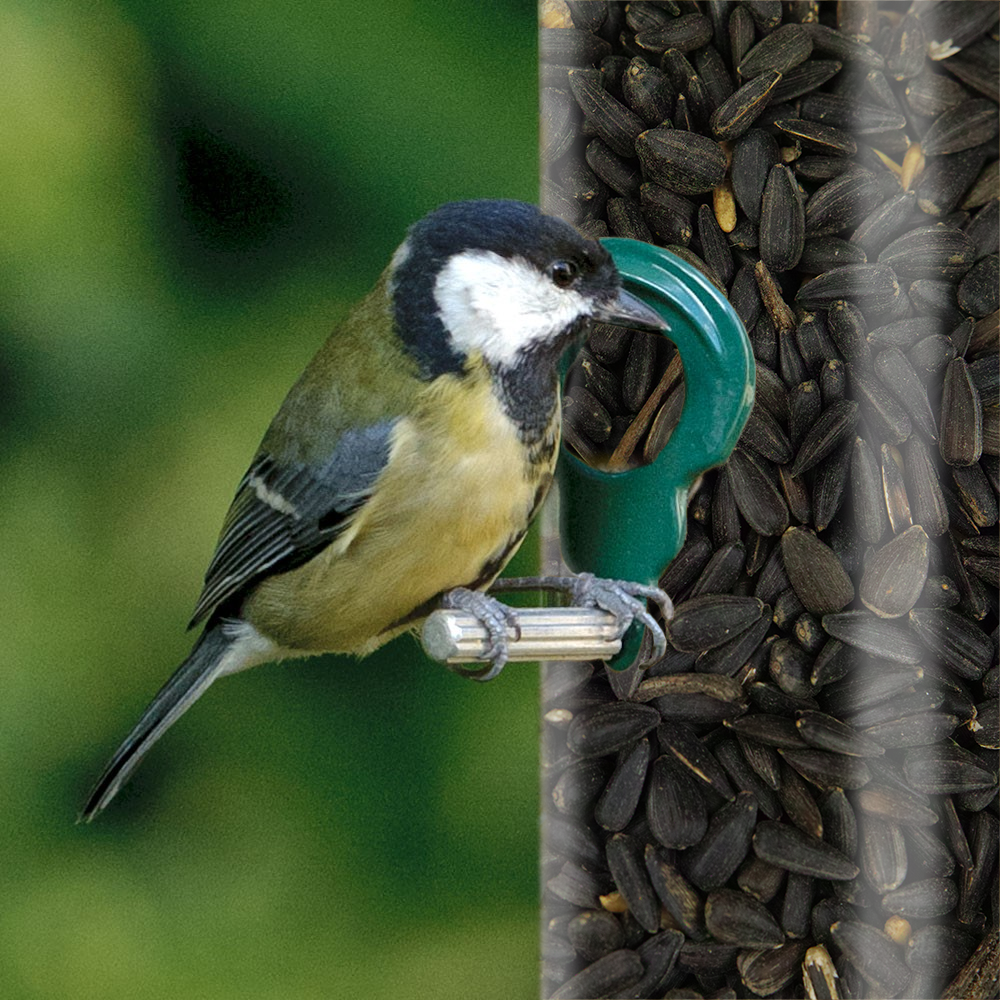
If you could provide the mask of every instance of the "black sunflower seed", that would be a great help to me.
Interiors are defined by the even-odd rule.
[[[868,259],[865,250],[851,242],[832,236],[813,236],[804,241],[802,253],[798,265],[801,270],[809,274],[818,274],[847,264],[866,264]]]
[[[811,236],[831,235],[852,228],[866,218],[883,199],[882,187],[878,177],[870,171],[859,167],[842,172],[819,187],[808,199],[805,206],[805,217],[806,233]]]
[[[993,643],[972,621],[952,609],[913,608],[909,613],[909,620],[920,641],[960,678],[979,679],[991,665],[993,658]]]
[[[903,789],[874,781],[856,792],[855,800],[863,812],[900,825],[909,826],[930,826],[937,822],[937,814],[928,806],[926,797],[916,795]]]
[[[811,680],[815,690],[838,680],[846,675],[851,666],[852,652],[848,646],[835,639],[828,639],[817,655],[813,668]]]
[[[904,351],[908,350],[921,339],[945,332],[947,325],[940,316],[925,316],[909,317],[879,326],[869,332],[867,339],[873,350],[896,348]]]
[[[786,824],[766,820],[758,823],[752,839],[754,852],[764,860],[792,872],[836,881],[854,879],[860,871],[852,862],[835,848],[821,840],[811,837],[797,828]]]
[[[688,940],[683,944],[678,961],[678,968],[684,972],[691,973],[698,977],[718,977],[735,964],[739,949],[734,945],[723,944],[709,940],[699,941]]]
[[[780,991],[799,976],[803,957],[807,949],[806,943],[788,942],[779,947],[766,950],[743,950],[737,958],[737,967],[743,984],[756,995],[763,996],[780,995]]]
[[[656,365],[657,339],[650,335],[638,331],[633,337],[629,349],[621,386],[622,402],[628,411],[637,412],[648,397],[656,381]]]
[[[709,748],[700,740],[692,729],[682,723],[669,720],[658,727],[657,734],[661,749],[670,750],[681,764],[688,768],[691,772],[715,792],[727,800],[734,800],[735,794],[724,770]]]
[[[701,14],[693,13],[669,19],[661,26],[647,28],[637,33],[635,39],[637,47],[652,54],[662,53],[669,49],[675,49],[685,53],[699,49],[710,41],[712,36],[712,25],[708,18]]]
[[[963,229],[976,246],[977,259],[989,253],[996,253],[1000,244],[1000,200],[1000,190],[996,190],[981,210],[976,212]],[[994,176],[994,188],[1000,189],[1000,171],[994,169],[992,172]],[[1000,161],[993,161],[994,166]]]
[[[775,105],[780,105],[813,91],[839,73],[844,65],[838,60],[810,59],[783,74],[782,78],[771,93],[771,102]]]
[[[914,426],[931,440],[937,440],[937,427],[925,387],[919,376],[909,361],[898,347],[888,347],[876,356],[874,362],[875,371],[877,376],[902,405],[909,415]]]
[[[783,533],[781,541],[781,551],[785,569],[792,586],[802,602],[803,606],[816,614],[823,615],[842,610],[854,599],[854,588],[839,559],[832,549],[808,530],[798,527],[790,527]]]
[[[858,405],[855,401],[845,399],[834,403],[826,408],[815,422],[809,429],[798,448],[791,470],[792,475],[799,475],[816,465],[833,451],[851,432],[857,420]]]
[[[699,790],[697,781],[688,769],[679,764],[672,755],[658,757],[652,766],[649,787],[646,802],[646,818],[651,831],[658,841],[666,847],[684,848],[699,842],[707,828],[708,818],[706,805]]]
[[[656,894],[662,904],[687,935],[697,938],[704,935],[704,901],[671,860],[665,850],[652,844],[646,844],[644,857],[646,870]]]
[[[782,760],[781,767],[781,779],[778,796],[787,817],[797,827],[810,836],[822,839],[824,831],[822,814],[808,786],[798,773]]]
[[[931,453],[926,444],[917,437],[912,437],[904,446],[906,465],[906,476],[909,487],[908,495],[912,497],[911,510],[914,522],[920,524],[929,536],[938,537],[948,529],[949,516],[938,475],[935,469]]]
[[[752,129],[736,143],[733,151],[732,172],[733,190],[738,204],[754,224],[760,219],[762,197],[769,173],[773,166],[781,161],[776,140],[766,130]]]
[[[966,320],[958,308],[956,287],[953,283],[923,279],[910,283],[908,295],[912,306],[921,313],[938,319],[943,330],[947,331],[953,329]],[[952,357],[957,352],[953,350]]]
[[[664,986],[673,972],[685,939],[683,933],[669,929],[654,935],[639,945],[637,951],[643,963],[645,971],[640,980],[626,990],[612,995],[623,1000],[639,1000],[644,997],[655,996]]]
[[[872,47],[856,39],[851,38],[830,27],[816,22],[803,25],[812,39],[815,50],[832,56],[846,62],[857,62],[876,69],[884,69],[884,58]]]
[[[803,200],[794,176],[786,165],[779,164],[772,167],[764,190],[761,206],[760,233],[760,248],[761,258],[771,271],[787,271],[797,265],[803,252],[805,219]]]
[[[555,784],[552,791],[552,797],[555,807],[560,813],[577,816],[583,815],[603,788],[607,780],[607,767],[605,761],[600,759],[589,759],[576,762],[567,767]]]
[[[607,205],[608,224],[611,235],[646,242],[653,242],[653,236],[643,216],[640,208],[635,202],[623,197],[609,199]]]
[[[853,156],[857,151],[857,144],[849,132],[820,123],[799,118],[781,118],[774,123],[777,128],[807,148],[826,155]]]
[[[796,749],[807,746],[799,735],[793,721],[787,717],[756,712],[737,719],[727,720],[725,725],[741,736],[770,746]]]
[[[990,789],[997,785],[997,777],[988,764],[976,755],[952,742],[946,741],[939,744],[908,749],[904,757],[904,771],[907,780],[914,789],[929,794],[951,795],[983,788]]]
[[[786,761],[800,773],[806,780],[824,789],[836,788],[851,789],[859,788],[871,781],[871,772],[862,758],[815,749],[804,750],[785,750],[781,751]]]
[[[617,887],[631,911],[639,922],[649,933],[654,934],[659,930],[660,918],[659,902],[653,889],[643,858],[643,845],[638,840],[621,833],[615,833],[606,843],[606,853],[608,866]]]
[[[1000,283],[1000,258],[995,254],[990,254],[979,259],[962,279],[958,289],[958,304],[963,311],[978,319],[995,312],[1000,304],[1000,295],[997,290]]]
[[[796,726],[803,740],[813,748],[852,756],[867,757],[881,755],[884,751],[880,745],[839,720],[824,713],[809,711],[797,713]]]
[[[654,707],[627,702],[613,702],[586,709],[575,716],[569,727],[567,741],[571,750],[580,756],[593,757],[615,752],[632,744],[660,722],[660,716]]]
[[[682,853],[679,862],[681,872],[696,886],[705,891],[722,887],[732,876],[743,861],[749,850],[757,817],[757,802],[752,794],[741,791],[733,802],[726,803],[717,810],[711,818],[705,835],[700,842]]]
[[[781,73],[775,69],[765,72],[746,83],[722,102],[711,115],[710,125],[713,136],[720,140],[732,140],[738,138],[747,132],[764,111],[771,99],[772,94],[781,77]]]
[[[910,971],[903,960],[901,949],[883,932],[868,924],[849,920],[839,920],[831,926],[830,932],[833,940],[864,978],[875,990],[877,996],[896,997],[902,994],[910,979]]]
[[[866,440],[856,436],[853,448],[850,473],[853,504],[858,532],[864,540],[870,544],[877,544],[884,534],[887,526],[886,508],[883,500],[882,489],[882,480],[879,464]]]
[[[958,972],[974,950],[976,940],[960,927],[938,924],[929,924],[915,930],[907,943],[906,962],[913,971],[936,974],[947,980]]]
[[[611,47],[607,42],[586,31],[574,27],[554,28],[543,27],[539,33],[539,49],[541,61],[561,66],[589,66],[610,53]]]
[[[778,420],[772,414],[759,397],[755,402],[743,431],[741,443],[769,461],[779,464],[784,464],[790,461],[793,454],[792,445]]]
[[[925,530],[918,524],[904,530],[875,553],[866,566],[859,593],[862,603],[881,618],[897,618],[907,613],[917,602],[926,581],[929,566],[928,539]]]
[[[752,854],[743,864],[737,874],[737,883],[743,891],[762,903],[767,903],[776,896],[782,885],[787,874],[784,870],[770,864]]]
[[[805,119],[847,130],[856,135],[881,133],[902,128],[906,125],[906,117],[894,109],[861,103],[839,95],[813,92],[804,98],[801,105],[801,115]]]
[[[804,308],[825,308],[840,300],[850,300],[864,313],[882,314],[889,310],[900,293],[899,285],[894,270],[883,263],[843,266],[819,275],[802,286],[796,296],[796,301]],[[807,227],[808,223],[808,207],[807,203]]]
[[[621,925],[614,915],[604,910],[584,910],[570,920],[567,926],[567,936],[576,953],[585,961],[591,962],[621,947],[625,941]]]
[[[707,93],[712,111],[721,104],[734,92],[735,87],[725,63],[722,53],[715,46],[707,46],[694,53],[695,67]]]
[[[555,876],[546,881],[546,888],[560,899],[582,908],[594,909],[600,907],[599,896],[610,890],[610,879],[605,875],[596,874],[572,862],[566,862]]]
[[[720,722],[725,718],[741,713],[745,708],[739,684],[732,678],[711,674],[674,674],[648,678],[639,685],[634,696],[639,700],[655,699],[657,708],[663,718],[684,720],[692,723],[705,722]]]
[[[715,749],[717,758],[726,770],[735,787],[753,795],[761,811],[766,815],[773,818],[780,814],[780,805],[773,791],[750,766],[735,740],[724,740]]]
[[[1000,122],[996,102],[974,97],[940,114],[921,139],[921,146],[925,155],[932,155],[956,153],[989,141],[997,135]]]
[[[644,971],[643,962],[635,951],[627,949],[619,949],[606,954],[566,981],[550,995],[551,1000],[580,1000],[580,998],[609,996],[618,991],[626,989],[639,981]]]
[[[685,651],[700,652],[718,645],[747,628],[760,618],[764,603],[757,598],[717,594],[703,596],[682,602],[675,609],[675,614],[669,625],[670,641],[674,648]]]
[[[983,406],[991,406],[1000,403],[1000,358],[993,353],[979,358],[969,365],[969,376],[976,388]]]
[[[908,79],[918,75],[925,65],[926,41],[922,23],[915,13],[907,13],[893,30],[888,40],[886,55],[886,71],[896,80]]]
[[[617,100],[585,71],[571,70],[569,74],[570,87],[577,102],[598,135],[615,154],[625,157],[633,157],[636,152],[636,139],[646,127],[646,123],[626,106]]]
[[[644,737],[637,741],[633,747],[622,753],[594,808],[594,818],[603,829],[616,831],[623,830],[632,819],[642,793],[652,750],[649,739]]]
[[[906,878],[908,863],[905,842],[900,826],[893,822],[863,812],[858,815],[862,870],[866,880],[878,895],[882,895],[899,887]]]
[[[844,359],[856,369],[866,371],[872,368],[873,362],[871,351],[866,338],[867,325],[861,310],[850,301],[836,300],[831,303],[827,315],[828,329],[833,340]]]
[[[967,924],[975,920],[985,901],[985,897],[990,887],[997,861],[998,841],[998,819],[989,812],[977,811],[970,818],[970,848],[972,855],[972,865],[964,871],[960,879],[960,896],[957,914],[959,921]]]
[[[858,244],[870,257],[874,257],[904,230],[913,220],[916,207],[916,194],[912,191],[906,191],[891,198],[876,207],[859,222],[850,237],[850,242]]]
[[[667,189],[658,184],[646,182],[640,186],[640,205],[647,222],[655,235],[665,243],[677,243],[686,245],[692,237],[696,210],[694,203],[681,195]]]
[[[705,904],[705,922],[707,931],[718,941],[737,945],[743,948],[772,948],[784,943],[785,937],[777,922],[764,905],[746,893],[729,889],[720,889],[708,894]]]
[[[867,420],[877,435],[890,444],[900,444],[911,436],[912,425],[908,414],[885,388],[882,383],[860,367],[849,366],[849,380],[855,396],[860,404],[863,418]]]
[[[978,175],[990,154],[985,148],[989,143],[960,152],[932,158],[927,164],[917,182],[915,189],[919,208],[928,215],[944,217],[957,207],[969,185]]]
[[[879,253],[878,262],[890,265],[899,277],[913,279],[924,278],[953,280],[961,277],[974,263],[975,247],[967,236],[959,230],[944,224],[914,228],[894,240]]]
[[[969,97],[968,91],[956,81],[945,75],[926,69],[907,82],[903,92],[908,107],[916,114],[924,117],[935,118],[947,111],[958,106]]]
[[[677,95],[668,77],[658,67],[650,66],[642,57],[635,57],[630,62],[622,78],[622,88],[623,98],[630,108],[649,125],[661,124],[669,115]]]
[[[595,138],[586,146],[585,157],[587,164],[596,176],[614,191],[629,199],[638,197],[641,177],[635,166],[615,153],[599,138]]]
[[[607,440],[611,432],[611,418],[606,408],[582,385],[573,386],[564,396],[564,405],[567,422],[593,442],[600,443]]]
[[[908,855],[926,874],[938,877],[946,877],[954,873],[956,866],[956,857],[942,839],[928,826],[909,826],[905,832]],[[968,863],[971,865],[971,855]]]
[[[760,462],[741,449],[736,449],[725,466],[725,474],[728,478],[736,505],[748,524],[761,535],[770,536],[779,534],[788,526],[788,509],[780,492],[771,477],[766,474]]]
[[[635,142],[635,150],[648,178],[681,195],[696,194],[710,191],[722,182],[726,168],[725,155],[717,143],[699,134],[678,129],[653,128],[641,133]]]
[[[910,630],[875,616],[867,611],[848,611],[837,614],[825,614],[821,622],[827,633],[849,645],[875,656],[905,664],[918,664],[923,656],[922,646]]]
[[[887,748],[900,748],[933,744],[952,734],[960,722],[957,716],[946,712],[920,711],[914,714],[905,714],[905,710],[899,709],[892,713],[893,717],[867,727],[864,731],[866,735]]]
[[[918,918],[923,919],[943,916],[954,909],[958,901],[958,890],[954,880],[946,878],[933,878],[909,883],[882,896],[882,906],[886,911],[908,918]]]
[[[954,52],[965,47],[981,34],[996,25],[998,18],[998,11],[972,4],[957,6],[945,4],[922,9],[919,14],[929,43],[929,55],[935,59],[947,58],[946,51]]]

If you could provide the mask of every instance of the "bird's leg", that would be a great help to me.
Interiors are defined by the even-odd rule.
[[[568,594],[573,605],[599,608],[613,614],[621,637],[634,621],[639,620],[647,627],[653,641],[653,658],[658,659],[666,653],[666,637],[663,629],[649,612],[644,602],[647,598],[653,600],[660,609],[665,623],[673,617],[674,608],[670,597],[660,588],[627,581],[599,578],[587,572],[569,576],[502,578],[494,582],[492,590],[553,590]]]
[[[487,631],[489,639],[484,656],[491,662],[487,668],[469,669],[454,666],[450,668],[464,676],[480,681],[489,681],[499,675],[508,659],[509,651],[508,628],[514,632],[515,638],[520,638],[520,627],[515,609],[486,594],[463,587],[458,587],[444,594],[441,603],[442,608],[461,610],[473,615]]]

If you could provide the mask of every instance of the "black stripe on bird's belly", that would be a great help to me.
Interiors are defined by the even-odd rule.
[[[559,388],[557,367],[560,351],[553,345],[536,345],[520,350],[512,364],[493,367],[491,374],[495,392],[506,414],[517,428],[519,439],[529,450],[531,463],[551,461],[558,438],[558,424]]]

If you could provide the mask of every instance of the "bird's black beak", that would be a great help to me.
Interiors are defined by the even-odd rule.
[[[658,313],[635,296],[621,288],[616,299],[600,304],[593,314],[593,320],[620,326],[658,331],[669,330],[669,325]]]

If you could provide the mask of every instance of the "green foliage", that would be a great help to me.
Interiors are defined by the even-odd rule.
[[[490,4],[127,0],[61,4],[8,0],[0,11],[5,60],[0,157],[0,552],[0,598],[7,624],[0,717],[0,771],[5,801],[0,831],[0,994],[8,998],[527,997],[536,983],[537,683],[535,669],[513,666],[491,686],[471,684],[426,661],[407,637],[363,662],[329,659],[266,667],[223,681],[168,735],[106,814],[90,826],[74,826],[75,813],[106,756],[189,647],[183,628],[231,494],[284,391],[349,303],[369,287],[410,223],[438,203],[465,196],[537,198],[535,8],[525,1]]]

